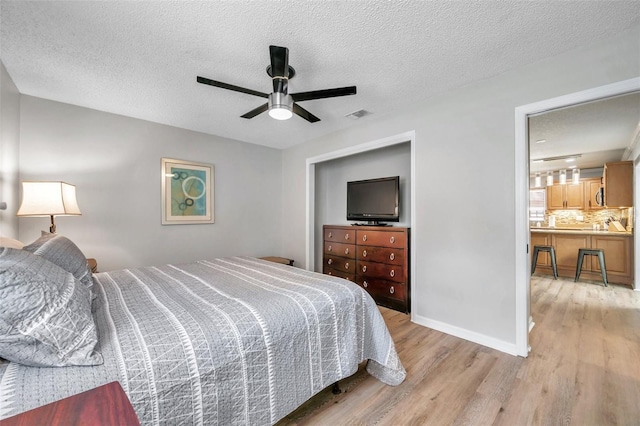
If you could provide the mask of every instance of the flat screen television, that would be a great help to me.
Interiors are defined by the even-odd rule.
[[[399,222],[399,176],[381,178],[347,182],[347,220],[353,220],[358,221],[362,220],[367,221],[366,225],[380,225],[380,222]]]

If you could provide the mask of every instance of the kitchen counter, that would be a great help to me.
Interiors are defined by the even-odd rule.
[[[604,250],[608,279],[609,283],[632,285],[634,281],[633,257],[634,249],[632,231],[619,232],[606,230],[596,230],[584,225],[565,225],[553,227],[530,227],[531,246],[542,245],[549,245],[554,246],[558,276],[571,279],[576,275],[578,253],[580,248],[595,248]],[[598,260],[592,256],[588,256],[583,265],[581,279],[600,281],[601,277]],[[549,255],[542,253],[537,262],[536,273],[552,274]],[[530,250],[532,256],[534,250]]]
[[[584,235],[600,235],[623,236],[627,236],[629,237],[633,236],[633,231],[623,231],[625,232],[602,230],[604,229],[597,230],[587,227],[564,227],[560,226],[554,227],[538,227],[533,226],[529,229],[533,233],[567,234]]]

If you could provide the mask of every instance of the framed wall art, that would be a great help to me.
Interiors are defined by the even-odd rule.
[[[205,224],[214,223],[214,166],[209,164],[166,158],[162,158],[162,225],[181,224]]]

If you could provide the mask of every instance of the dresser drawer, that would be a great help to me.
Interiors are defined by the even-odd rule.
[[[324,274],[341,278],[346,279],[350,281],[355,282],[355,274],[342,271],[331,268],[325,265],[323,269],[323,274]]]
[[[403,266],[405,258],[404,250],[400,248],[387,248],[371,246],[357,246],[356,259],[364,261],[398,265]]]
[[[407,296],[406,291],[406,284],[379,279],[370,279],[366,277],[358,276],[356,278],[356,283],[367,290],[371,296],[375,299],[382,297],[389,299],[394,299],[400,301],[405,301]]]
[[[352,244],[339,243],[330,241],[324,241],[324,254],[349,258],[355,259],[356,251],[356,245]]]
[[[405,282],[406,279],[403,266],[385,264],[358,260],[356,274],[363,277],[383,279],[396,282]]]
[[[324,266],[337,270],[350,273],[355,273],[356,261],[353,259],[346,258],[329,255],[325,255],[323,259]]]
[[[378,231],[362,229],[356,230],[357,245],[365,245],[387,247],[395,247],[404,248],[406,241],[406,235],[404,232],[392,231]]]
[[[326,228],[324,230],[324,241],[328,241],[346,243],[355,243],[356,231],[353,229],[327,228]]]

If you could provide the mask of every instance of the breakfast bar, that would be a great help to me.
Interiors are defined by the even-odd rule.
[[[609,283],[614,283],[633,286],[633,231],[616,232],[608,230],[596,230],[591,227],[569,226],[561,227],[531,227],[531,247],[538,245],[549,245],[554,247],[557,266],[558,277],[573,278],[576,274],[579,248],[603,249],[606,261],[606,270]],[[597,258],[587,258],[583,264],[580,280],[602,281],[599,263]],[[535,274],[553,275],[549,253],[539,253]]]

